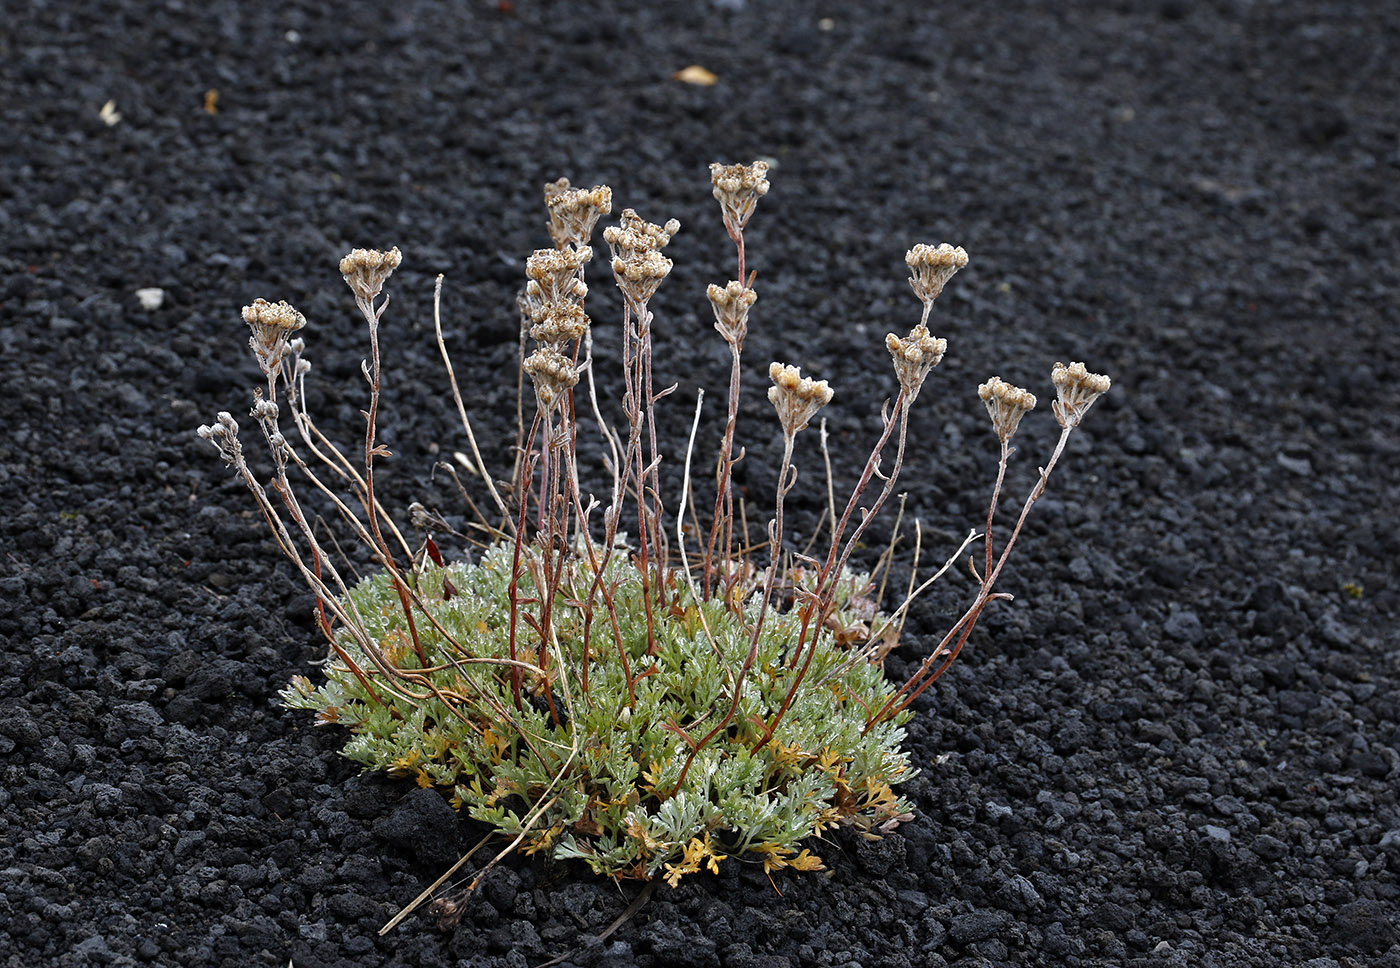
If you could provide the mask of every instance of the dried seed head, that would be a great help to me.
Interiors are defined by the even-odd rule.
[[[594,228],[599,218],[611,212],[612,194],[609,186],[596,186],[591,189],[572,189],[566,177],[545,186],[545,200],[549,213],[549,232],[556,245],[561,248],[572,246],[586,246],[589,242]]]
[[[1036,407],[1036,397],[1028,391],[1005,382],[995,376],[978,388],[979,397],[984,401],[995,432],[1004,444],[1014,435],[1023,416]]]
[[[757,298],[756,290],[744,287],[739,281],[731,281],[723,288],[713,284],[708,286],[707,295],[715,314],[715,328],[725,340],[737,349],[741,347],[747,332],[747,314]]]
[[[238,425],[229,412],[219,412],[213,425],[201,425],[196,432],[201,438],[211,442],[219,449],[221,456],[227,465],[233,466],[242,463],[241,446],[238,437]]]
[[[558,302],[531,308],[531,318],[534,324],[529,328],[529,335],[540,344],[561,351],[565,344],[581,338],[587,330],[590,321],[581,306],[573,302]]]
[[[543,190],[545,201],[547,205],[551,199],[572,189],[570,180],[566,177],[561,177],[554,181],[545,184]]]
[[[924,324],[917,324],[906,337],[901,338],[892,333],[886,335],[886,346],[891,355],[899,382],[908,398],[908,402],[912,403],[932,368],[940,362],[946,352],[947,344],[946,339],[932,337]]]
[[[259,391],[249,415],[262,422],[274,422],[278,419],[280,411],[278,405],[273,401],[263,398]]]
[[[286,341],[292,333],[301,329],[306,325],[305,317],[284,300],[275,304],[258,297],[251,305],[243,307],[242,316],[252,329],[254,338],[260,343],[267,346]]]
[[[545,303],[582,300],[587,292],[587,287],[579,277],[583,266],[592,259],[593,251],[589,246],[537,250],[526,261],[526,274],[530,282],[527,286],[527,297]]]
[[[539,412],[543,415],[552,411],[559,403],[566,391],[577,384],[580,375],[571,360],[558,351],[542,346],[525,360],[524,369],[534,384]]]
[[[935,246],[919,243],[906,252],[906,262],[911,271],[910,285],[917,297],[927,306],[940,294],[946,284],[956,272],[968,264],[967,253],[960,247],[954,247],[946,243]]]
[[[653,249],[623,258],[613,258],[612,265],[614,276],[628,306],[639,318],[646,318],[645,305],[655,293],[661,282],[669,273],[673,265],[672,261]]]
[[[354,249],[340,261],[340,270],[344,279],[358,300],[371,301],[380,293],[386,280],[401,263],[402,257],[400,250],[396,247],[386,252],[378,250]]]
[[[757,200],[768,192],[770,185],[766,177],[770,167],[765,161],[755,161],[750,166],[714,163],[710,165],[713,194],[721,205],[725,226],[732,234],[742,230],[746,226],[756,207]]]
[[[279,365],[291,335],[306,325],[305,317],[284,300],[274,304],[258,297],[251,305],[242,308],[242,317],[252,330],[250,345],[265,373]]]
[[[679,231],[680,223],[674,219],[667,221],[664,226],[647,222],[629,208],[622,212],[619,226],[610,226],[604,230],[604,241],[609,245],[613,258],[626,258],[658,250],[666,246],[672,237]]]
[[[768,398],[777,411],[785,435],[792,436],[807,426],[809,420],[817,411],[831,400],[833,393],[826,380],[816,381],[802,376],[798,367],[773,362],[770,366],[770,377],[775,385],[768,390]]]
[[[1104,375],[1089,372],[1081,361],[1067,365],[1057,362],[1052,371],[1052,380],[1057,392],[1057,400],[1052,405],[1057,421],[1062,428],[1077,427],[1082,418],[1094,401],[1111,387],[1110,378]]]

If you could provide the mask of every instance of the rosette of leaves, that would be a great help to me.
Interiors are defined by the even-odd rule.
[[[765,869],[822,869],[821,860],[803,842],[838,825],[890,829],[911,810],[892,788],[915,774],[899,747],[908,713],[868,726],[870,711],[881,708],[894,690],[878,666],[858,658],[838,637],[841,621],[807,636],[811,664],[791,699],[801,609],[769,610],[735,715],[711,743],[697,744],[729,710],[735,671],[746,657],[759,607],[759,593],[700,601],[679,578],[653,613],[650,642],[641,575],[627,554],[570,556],[552,617],[548,656],[537,655],[522,635],[515,656],[536,668],[521,677],[519,704],[509,667],[481,662],[508,657],[512,545],[493,545],[477,561],[419,570],[416,592],[430,618],[416,623],[425,665],[410,642],[398,594],[388,575],[371,576],[352,589],[349,603],[380,650],[422,686],[391,691],[372,670],[361,680],[340,657],[327,660],[323,686],[298,677],[281,694],[287,706],[315,712],[319,724],[339,724],[352,734],[342,754],[367,768],[405,776],[449,794],[453,805],[512,839],[526,852],[578,859],[602,875],[670,882],[736,857],[761,861]],[[838,586],[835,615],[860,611],[866,576],[844,575]],[[606,561],[602,583],[612,589],[612,612],[585,605],[596,578],[589,561]],[[518,601],[540,602],[528,562],[519,571]],[[348,634],[338,644],[364,671],[375,668]],[[763,738],[786,700],[788,707],[770,736]]]

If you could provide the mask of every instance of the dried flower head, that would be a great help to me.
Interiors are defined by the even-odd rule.
[[[733,234],[746,226],[756,207],[757,200],[768,192],[770,185],[766,177],[770,167],[765,161],[756,161],[747,166],[738,164],[728,165],[714,163],[710,166],[714,197],[720,202],[726,228]]]
[[[566,177],[560,177],[554,181],[546,183],[543,188],[544,198],[547,205],[551,199],[559,195],[572,190],[571,180]]]
[[[917,324],[906,337],[901,338],[892,333],[886,335],[886,346],[891,355],[899,382],[908,398],[908,402],[912,403],[931,369],[939,363],[945,354],[947,346],[946,339],[932,337],[924,324]]]
[[[551,412],[558,404],[564,393],[579,382],[579,372],[570,359],[554,349],[543,347],[534,352],[525,360],[524,369],[533,382],[539,410],[542,415]]]
[[[1007,383],[995,376],[978,387],[978,395],[984,402],[995,432],[1004,444],[1014,435],[1023,416],[1036,407],[1036,397],[1027,390]]]
[[[379,294],[386,280],[401,263],[402,257],[400,250],[396,247],[386,252],[378,250],[354,249],[340,261],[340,269],[342,276],[358,300],[371,301]]]
[[[592,259],[593,251],[589,246],[537,250],[526,261],[526,274],[534,289],[527,285],[527,296],[540,302],[551,303],[569,300],[582,300],[587,292],[586,286],[579,277],[583,266]]]
[[[658,250],[666,246],[680,228],[679,220],[670,219],[663,225],[646,222],[631,208],[622,211],[619,226],[610,226],[604,230],[604,241],[609,245],[613,258],[626,258]]]
[[[946,243],[935,246],[919,243],[906,252],[906,262],[911,271],[910,285],[917,297],[927,306],[940,294],[946,284],[956,272],[968,264],[967,253],[960,247],[954,247]]]
[[[259,390],[256,395],[254,403],[250,410],[250,415],[261,422],[275,423],[279,416],[280,410],[276,402],[264,398]]]
[[[1052,371],[1052,380],[1057,392],[1057,400],[1051,405],[1057,420],[1062,428],[1077,427],[1082,418],[1094,401],[1111,387],[1111,379],[1105,375],[1088,372],[1083,362],[1073,362],[1067,366],[1057,361]]]
[[[831,400],[833,393],[826,380],[816,381],[802,376],[798,367],[773,362],[770,366],[770,377],[775,385],[768,390],[768,398],[775,407],[785,435],[792,436],[807,426],[809,420],[819,409]]]
[[[707,294],[715,315],[715,328],[727,342],[740,349],[747,332],[747,314],[757,298],[757,291],[743,286],[739,281],[730,281],[722,288],[714,284],[708,285]]]
[[[545,199],[549,214],[549,232],[556,245],[561,248],[588,245],[598,218],[611,212],[612,194],[609,186],[596,186],[591,189],[572,189],[567,178],[562,178],[545,186]]]
[[[612,267],[615,279],[629,308],[640,318],[646,315],[645,305],[655,293],[661,282],[671,271],[673,262],[653,249],[639,254],[623,258],[613,258]]]
[[[252,330],[250,345],[266,373],[279,364],[291,335],[306,325],[306,318],[286,301],[280,301],[275,304],[258,297],[251,305],[242,308],[242,317]]]
[[[306,325],[306,318],[286,301],[280,301],[275,304],[258,297],[251,305],[242,308],[242,317],[252,330],[254,339],[259,343],[269,347],[286,341],[292,333],[301,329]]]
[[[202,425],[197,430],[198,436],[212,443],[219,449],[221,456],[227,465],[234,466],[242,463],[241,444],[238,438],[238,425],[229,412],[219,412],[213,425]]]
[[[590,321],[580,304],[570,301],[551,303],[532,307],[531,318],[533,323],[528,334],[539,343],[561,351],[565,344],[580,339],[586,332]]]

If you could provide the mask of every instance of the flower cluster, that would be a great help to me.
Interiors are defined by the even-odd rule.
[[[741,350],[748,328],[748,313],[757,299],[757,292],[731,280],[724,288],[711,283],[707,289],[707,296],[715,315],[715,328],[726,342]]]
[[[339,267],[343,278],[358,300],[370,303],[378,296],[388,278],[401,263],[402,257],[399,248],[395,247],[386,252],[378,250],[354,249],[342,259]]]
[[[935,246],[920,243],[912,247],[906,254],[906,263],[911,271],[910,284],[916,295],[926,306],[932,303],[941,293],[947,283],[957,271],[968,264],[968,256],[961,247],[954,247],[946,243]]]
[[[251,305],[243,307],[241,315],[252,331],[250,345],[262,369],[269,374],[273,373],[279,368],[292,334],[307,326],[305,317],[284,300],[274,304],[258,297]]]
[[[586,246],[600,217],[611,213],[612,195],[609,186],[596,186],[591,189],[574,189],[567,178],[562,178],[545,187],[545,198],[549,216],[549,233],[558,248]]]
[[[776,410],[785,435],[791,437],[806,427],[811,417],[832,399],[833,393],[826,380],[816,381],[802,376],[799,367],[772,362],[769,374],[774,385],[768,390],[768,398]]]
[[[646,326],[651,316],[645,306],[672,269],[673,262],[659,252],[681,228],[679,222],[673,218],[663,225],[647,222],[630,208],[622,212],[621,225],[605,229],[603,236],[612,253],[612,268],[615,280],[631,312]]]
[[[770,165],[760,160],[747,165],[737,164],[727,165],[716,163],[711,165],[712,194],[720,203],[724,222],[731,235],[742,232],[755,211],[758,199],[767,194],[771,185],[766,178]]]
[[[994,376],[978,387],[978,395],[983,400],[997,436],[1004,444],[1014,435],[1022,418],[1037,406],[1037,399],[1033,394],[1022,388],[1014,386]]]
[[[1057,421],[1065,429],[1078,426],[1084,415],[1097,398],[1112,387],[1110,378],[1104,375],[1088,372],[1083,362],[1074,362],[1067,366],[1057,362],[1052,371],[1052,380],[1057,392],[1057,401],[1052,405]]]
[[[899,384],[911,401],[915,398],[932,368],[941,361],[947,350],[947,340],[931,336],[926,326],[918,323],[906,337],[901,338],[892,333],[886,335],[886,347],[892,357]]]

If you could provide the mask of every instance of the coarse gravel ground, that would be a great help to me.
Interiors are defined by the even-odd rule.
[[[813,0],[314,3],[27,2],[0,27],[0,452],[0,963],[8,967],[111,965],[532,968],[562,955],[570,965],[769,968],[912,966],[1400,966],[1400,669],[1395,508],[1399,500],[1400,5],[1230,0],[963,4]],[[951,348],[918,402],[907,513],[942,548],[979,523],[996,458],[975,386],[994,372],[1049,399],[1049,365],[1080,358],[1116,381],[1076,437],[1002,583],[1017,599],[991,614],[911,723],[916,819],[877,843],[839,833],[818,847],[829,873],[773,877],[738,863],[665,889],[606,939],[598,938],[638,894],[570,865],[512,857],[451,933],[415,916],[383,938],[377,929],[481,835],[432,792],[357,771],[336,753],[345,736],[278,707],[274,692],[322,654],[307,599],[242,490],[193,430],[220,410],[245,413],[256,374],[237,309],[259,296],[291,299],[309,318],[315,409],[350,440],[358,430],[363,339],[335,265],[352,245],[403,248],[386,325],[385,501],[456,504],[432,463],[463,445],[431,336],[431,283],[441,271],[451,347],[494,466],[507,467],[514,407],[515,296],[525,255],[545,242],[539,186],[558,176],[613,186],[618,206],[683,223],[657,309],[659,383],[680,382],[667,418],[679,444],[696,384],[721,387],[727,366],[702,290],[732,272],[706,164],[764,157],[775,165],[748,240],[761,294],[747,346],[744,488],[768,492],[777,434],[758,388],[771,358],[830,378],[837,479],[852,481],[891,383],[882,337],[918,320],[901,259],[913,241],[963,244],[973,259],[936,304],[933,327]],[[890,673],[907,672],[970,590],[961,569],[924,601]],[[1054,436],[1048,412],[1025,422],[1010,487],[1023,494]],[[817,455],[809,449],[796,505],[819,510]],[[672,79],[691,63],[715,72],[713,87]]]

